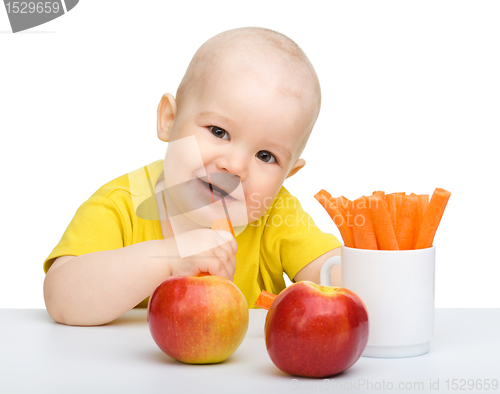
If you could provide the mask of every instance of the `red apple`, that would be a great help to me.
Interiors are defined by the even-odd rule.
[[[197,277],[191,276],[174,276],[167,279],[160,284],[151,295],[148,306],[148,322],[150,331],[154,340],[161,350],[171,357],[184,363],[197,364],[217,363],[223,361],[236,351],[243,340],[248,328],[249,316],[248,305],[244,296],[237,286],[231,281],[222,277],[209,275]]]
[[[350,290],[340,287],[321,286],[309,281],[301,281],[291,285],[281,292],[272,303],[267,315],[265,325],[266,345],[269,356],[275,365],[284,372],[293,375],[318,378],[335,375],[349,368],[357,362],[367,344],[369,329],[367,309],[360,297]]]

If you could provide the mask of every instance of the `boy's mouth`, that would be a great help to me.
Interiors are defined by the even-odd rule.
[[[208,182],[203,181],[201,178],[199,178],[202,183],[203,186],[205,187],[210,191],[208,192],[213,192],[214,195],[219,197],[220,198],[233,198],[233,197],[220,188],[215,185]]]

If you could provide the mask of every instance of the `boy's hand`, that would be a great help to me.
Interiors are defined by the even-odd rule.
[[[213,275],[221,276],[233,281],[236,265],[237,242],[230,232],[221,230],[201,229],[189,232],[175,238],[166,239],[167,245],[170,275],[175,276],[195,276],[202,272],[207,272]],[[188,242],[195,247],[202,245],[210,246],[217,245],[213,248],[182,258],[179,256],[176,238],[178,242]]]

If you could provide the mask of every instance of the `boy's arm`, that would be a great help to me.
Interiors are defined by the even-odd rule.
[[[69,325],[81,325],[85,326],[102,325],[114,320],[151,295],[159,284],[172,275],[189,276],[205,272],[233,280],[236,264],[237,243],[232,235],[225,230],[198,230],[198,235],[210,240],[216,247],[181,259],[174,238],[147,241],[116,249],[89,253],[74,257],[66,256],[49,269],[45,278],[43,290],[47,312],[57,322]],[[185,234],[191,238],[197,234]]]
[[[319,257],[307,265],[296,274],[294,278],[296,282],[305,280],[320,284],[320,273],[323,263],[328,259],[333,256],[340,256],[340,248],[336,248]],[[332,286],[337,287],[341,287],[340,272],[340,265],[335,265],[332,269]]]
[[[55,321],[69,325],[81,325],[85,326],[105,324],[117,318],[132,308],[152,293],[161,282],[170,276],[169,267],[167,259],[157,257],[166,255],[167,242],[163,240],[151,240],[117,249],[90,253],[75,257],[65,256],[49,269],[45,278],[43,288],[46,307],[49,314]]]

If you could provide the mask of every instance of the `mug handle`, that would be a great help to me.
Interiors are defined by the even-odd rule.
[[[331,279],[331,271],[334,265],[341,265],[341,256],[332,256],[323,263],[320,273],[320,284],[326,286],[332,286]]]

